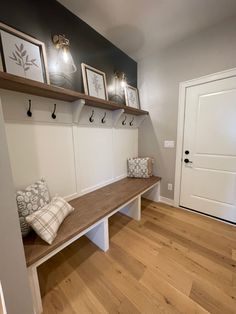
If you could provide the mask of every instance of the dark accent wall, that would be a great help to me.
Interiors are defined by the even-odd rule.
[[[0,1],[0,20],[4,23],[32,36],[44,42],[46,46],[48,60],[50,79],[52,84],[83,92],[83,88],[81,70],[80,64],[83,62],[92,66],[105,72],[107,77],[107,85],[111,86],[114,76],[114,70],[123,71],[127,75],[128,83],[133,86],[137,86],[137,63],[98,33],[91,27],[60,4],[54,0],[9,0],[7,1]],[[49,67],[55,57],[56,50],[53,45],[51,37],[55,34],[65,34],[70,41],[71,45],[71,51],[77,70],[75,73],[68,75],[55,75]],[[112,91],[108,95],[112,97]]]

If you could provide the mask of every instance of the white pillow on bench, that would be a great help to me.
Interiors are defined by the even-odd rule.
[[[26,217],[27,222],[41,238],[49,244],[51,244],[57,235],[57,232],[61,224],[66,217],[68,215],[75,209],[61,197],[54,197],[50,203],[39,210]]]

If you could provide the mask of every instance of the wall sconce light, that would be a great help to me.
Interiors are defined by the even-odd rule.
[[[73,57],[72,56],[70,52],[70,44],[69,39],[66,38],[65,35],[54,35],[52,39],[55,46],[58,50],[57,62],[57,66],[60,67],[61,71],[67,73],[73,73],[77,71],[77,69],[74,63]]]
[[[113,89],[114,93],[113,92],[112,100],[113,100],[119,103],[124,103],[124,89],[127,84],[127,81],[126,76],[124,72],[115,71],[114,74],[114,85]]]
[[[118,84],[119,83],[121,88],[125,88],[125,87],[127,84],[127,80],[124,72],[120,72],[116,71],[115,74],[115,78],[117,82],[118,80]]]

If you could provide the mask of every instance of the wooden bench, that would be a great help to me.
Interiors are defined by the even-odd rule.
[[[24,239],[24,246],[26,261],[28,269],[29,280],[33,298],[35,313],[37,314],[42,313],[42,304],[37,271],[37,267],[67,246],[81,237],[85,235],[103,251],[109,250],[109,237],[108,218],[118,211],[128,216],[137,220],[141,220],[141,196],[145,194],[145,197],[155,201],[159,201],[159,187],[160,177],[152,177],[148,179],[140,179],[126,178],[87,194],[73,200],[70,203],[75,209],[65,220],[59,229],[58,234],[52,245],[47,244],[34,233],[32,233]]]

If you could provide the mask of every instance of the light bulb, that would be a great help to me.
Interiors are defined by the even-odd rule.
[[[126,82],[123,78],[121,82],[121,87],[124,88],[125,88],[126,84]]]
[[[67,49],[64,48],[62,54],[63,59],[65,63],[68,63],[68,58],[69,60]]]
[[[121,81],[120,84],[122,88],[125,88],[126,84],[126,78],[124,73],[122,73]]]

